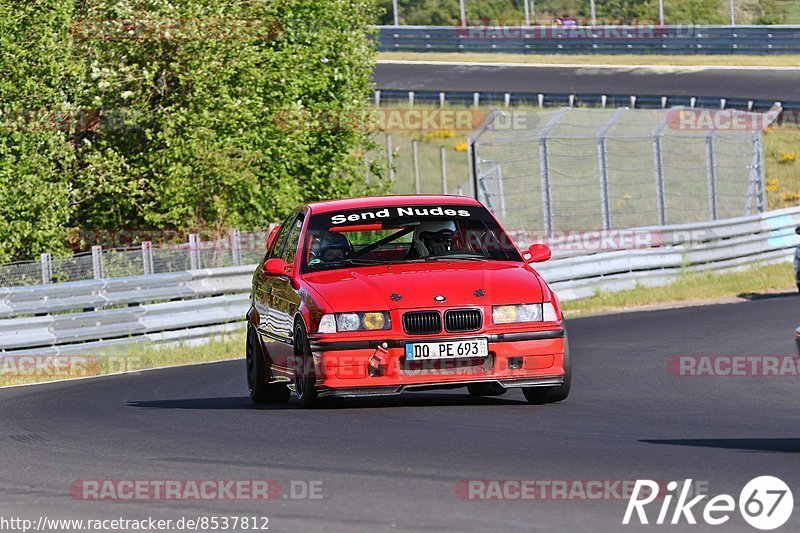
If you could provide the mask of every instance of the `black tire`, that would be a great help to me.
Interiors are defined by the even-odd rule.
[[[468,391],[471,396],[498,396],[506,393],[508,390],[497,383],[474,383],[467,386]]]
[[[562,385],[549,387],[523,387],[522,390],[525,397],[529,404],[543,404],[559,402],[564,400],[569,396],[571,385],[571,362],[568,338],[565,333],[564,346],[564,369],[565,367],[564,381]]]
[[[798,292],[800,292],[800,282],[797,283]]]
[[[316,381],[313,361],[307,335],[304,327],[302,323],[298,323],[295,327],[295,359],[294,363],[295,379],[295,391],[302,408],[311,408],[316,407],[319,401],[315,385]]]
[[[246,372],[249,394],[252,401],[257,404],[270,403],[287,403],[290,397],[290,392],[287,386],[279,383],[271,384],[266,382],[265,362],[260,342],[256,331],[248,321],[247,328],[246,353]]]

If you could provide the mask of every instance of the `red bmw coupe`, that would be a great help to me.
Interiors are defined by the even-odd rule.
[[[521,253],[490,212],[472,198],[445,196],[390,196],[322,202],[300,206],[269,235],[267,252],[253,276],[250,308],[247,314],[247,383],[253,402],[287,402],[293,389],[303,407],[312,407],[325,396],[349,397],[394,394],[405,391],[466,387],[471,395],[500,395],[510,388],[521,388],[527,401],[537,404],[563,401],[570,394],[571,374],[568,346],[559,300],[531,264],[549,259],[551,250],[539,243]]]

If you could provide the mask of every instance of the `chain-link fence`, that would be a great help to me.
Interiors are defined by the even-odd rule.
[[[196,269],[217,268],[257,263],[264,255],[269,230],[244,233],[234,229],[227,235],[203,241],[200,234],[188,234],[188,242],[167,245],[155,246],[149,241],[143,241],[140,245],[121,248],[105,249],[99,245],[93,246],[91,252],[80,252],[68,257],[53,257],[49,254],[42,254],[39,261],[18,262],[0,265],[0,287],[8,287],[76,281],[98,278],[110,278],[174,272]]]
[[[550,234],[555,231],[624,228],[686,223],[741,216],[765,210],[765,197],[762,131],[776,116],[775,110],[763,114],[739,111],[676,108],[664,110],[562,108],[557,110],[493,112],[482,127],[470,137],[474,177],[479,199],[489,206],[509,229],[542,231]]]

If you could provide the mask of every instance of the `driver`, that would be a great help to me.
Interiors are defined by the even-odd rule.
[[[328,231],[320,237],[319,249],[317,254],[318,260],[325,262],[334,262],[341,261],[349,257],[351,248],[350,242],[343,234],[333,231]]]
[[[453,242],[453,238],[456,232],[456,224],[452,221],[430,221],[420,223],[415,229],[413,237],[413,247],[409,255],[413,258],[424,258],[432,256],[436,256],[445,255],[452,251]]]

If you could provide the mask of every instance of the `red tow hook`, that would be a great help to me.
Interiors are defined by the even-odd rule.
[[[388,343],[384,342],[377,347],[374,353],[369,359],[368,368],[369,375],[372,377],[380,376],[384,375],[386,358],[388,354]]]

